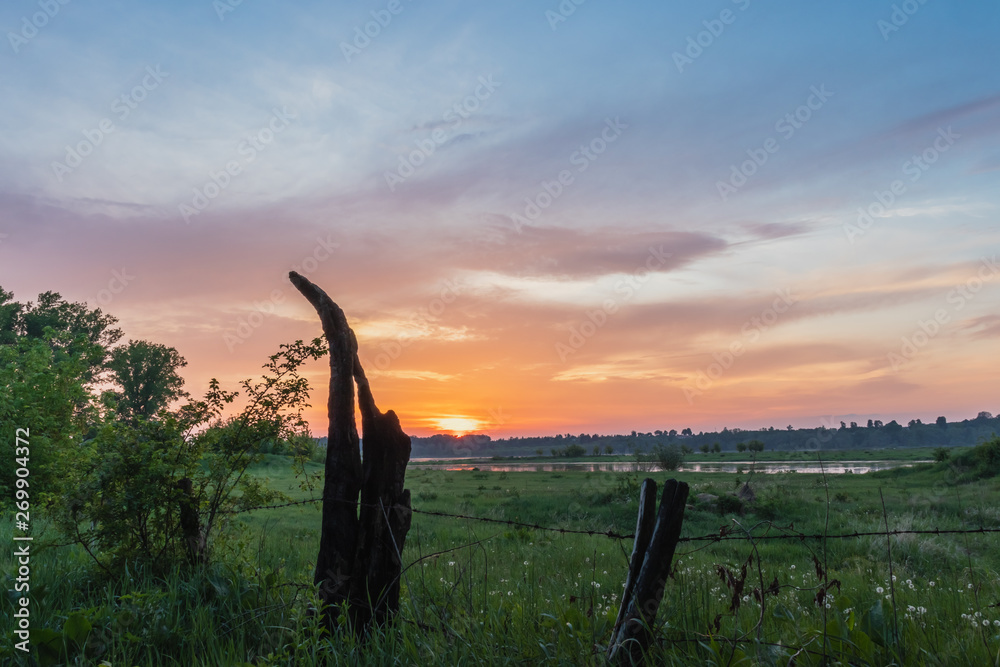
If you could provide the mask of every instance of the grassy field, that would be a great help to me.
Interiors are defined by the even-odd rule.
[[[180,664],[311,664],[324,655],[334,664],[601,664],[616,612],[632,542],[600,536],[574,535],[416,513],[404,552],[403,606],[399,622],[360,648],[349,636],[323,637],[307,612],[319,532],[319,508],[304,504],[234,517],[215,549],[216,565],[204,572],[172,575],[156,581],[140,572],[124,572],[111,583],[96,575],[81,552],[67,547],[44,549],[32,559],[33,629],[48,629],[55,662],[80,658],[82,664],[143,665]],[[718,535],[723,528],[746,539],[681,543],[659,617],[656,664],[741,665],[831,664],[1000,665],[1000,534],[986,534],[771,540],[761,538],[784,534],[836,534],[893,530],[1000,528],[1000,478],[957,484],[948,464],[925,465],[865,475],[651,474],[657,481],[673,476],[692,485],[683,536]],[[548,527],[632,533],[639,476],[622,473],[453,472],[413,469],[407,477],[415,509],[540,524]],[[296,500],[317,493],[301,489],[285,458],[274,457],[253,472]],[[731,494],[749,480],[757,500],[742,507]],[[744,589],[735,595],[721,574],[732,573],[739,579],[746,565]],[[11,525],[0,523],[0,538],[10,543]],[[4,647],[4,664],[14,652]]]

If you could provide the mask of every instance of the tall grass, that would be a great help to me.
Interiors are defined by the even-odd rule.
[[[363,647],[347,632],[326,637],[317,626],[311,582],[319,528],[319,509],[308,505],[235,516],[216,545],[214,566],[199,570],[176,570],[159,579],[141,571],[124,571],[111,578],[99,575],[77,549],[59,546],[37,552],[31,561],[32,628],[51,630],[53,654],[66,663],[127,665],[309,665],[325,660],[330,664],[601,664],[616,614],[631,544],[623,540],[546,532],[417,514],[405,546],[401,612],[394,626],[377,631]],[[817,540],[766,540],[761,537],[795,531],[813,534],[879,531],[887,519],[891,529],[948,529],[1000,527],[1000,490],[996,478],[977,480],[954,492],[945,463],[905,473],[827,477],[799,474],[752,476],[757,500],[739,513],[720,514],[718,502],[694,502],[685,517],[684,536],[718,534],[722,527],[747,539],[681,544],[658,619],[654,664],[786,665],[837,664],[997,665],[1000,645],[1000,575],[1000,540],[996,535],[892,536],[892,581],[885,537]],[[417,509],[453,512],[584,530],[631,532],[635,522],[637,477],[607,473],[498,473],[413,470],[407,478]],[[704,493],[727,498],[748,475],[674,474],[692,484],[692,498]],[[274,487],[298,497],[308,497],[284,466],[273,464],[254,471]],[[746,566],[744,589],[734,596],[730,574],[739,577]],[[11,524],[2,522],[0,540],[10,545]],[[81,628],[81,617],[91,628],[84,638],[65,629]],[[4,663],[19,658],[6,644],[0,653]],[[3,608],[3,625],[10,628],[12,605]],[[887,500],[885,515],[879,500],[879,487]]]

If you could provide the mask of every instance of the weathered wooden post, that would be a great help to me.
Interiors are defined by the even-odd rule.
[[[640,664],[654,637],[651,633],[665,588],[673,557],[680,535],[689,489],[688,484],[671,479],[665,483],[659,509],[654,519],[656,483],[647,477],[642,484],[634,545],[620,609],[608,649],[608,660],[623,665]]]
[[[290,272],[289,279],[318,312],[330,350],[329,430],[326,456],[320,545],[314,578],[319,587],[320,600],[326,605],[325,622],[331,629],[340,607],[346,603],[353,631],[363,637],[372,623],[387,623],[399,608],[401,555],[411,519],[410,493],[403,488],[410,451],[410,439],[402,430],[394,411],[382,413],[377,408],[358,356],[357,340],[342,311],[322,289],[295,272]],[[364,438],[362,455],[355,419],[354,382],[357,386]]]
[[[201,565],[206,563],[206,539],[204,531],[201,525],[197,509],[197,502],[193,493],[193,481],[186,477],[176,481],[176,487],[180,490],[179,509],[180,526],[184,537],[189,563],[193,565]]]

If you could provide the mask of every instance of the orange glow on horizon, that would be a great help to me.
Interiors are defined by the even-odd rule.
[[[480,421],[474,418],[458,416],[445,416],[447,417],[434,418],[427,420],[439,430],[457,436],[461,436],[479,429],[482,425]]]

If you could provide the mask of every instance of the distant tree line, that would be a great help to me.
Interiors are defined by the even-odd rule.
[[[483,456],[566,456],[568,451],[573,456],[615,454],[630,454],[637,451],[652,452],[658,446],[676,445],[692,452],[740,452],[865,449],[973,446],[1000,433],[1000,417],[984,410],[975,418],[950,423],[943,415],[930,424],[915,418],[903,426],[895,420],[885,423],[880,420],[870,420],[865,424],[841,422],[838,428],[808,428],[724,429],[718,432],[694,432],[689,428],[607,435],[591,434],[518,437],[494,439],[484,434],[471,434],[459,437],[441,434],[427,438],[411,437],[414,457]]]

